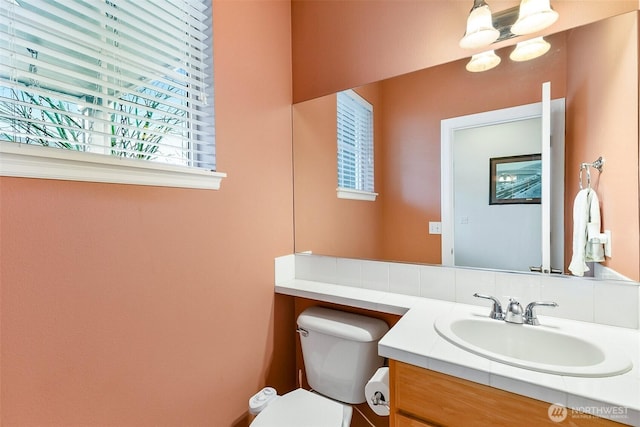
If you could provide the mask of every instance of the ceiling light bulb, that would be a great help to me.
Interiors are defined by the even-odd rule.
[[[470,62],[466,65],[466,69],[471,72],[480,72],[485,71],[491,69],[495,67],[501,62],[501,58],[497,55],[496,55],[494,49],[489,51],[483,52],[472,56]]]
[[[553,24],[558,18],[558,13],[551,8],[549,0],[522,0],[520,5],[518,18],[511,28],[511,33],[518,35],[530,34],[541,30]]]
[[[510,57],[511,60],[520,62],[536,58],[541,56],[550,50],[550,44],[542,38],[542,36],[518,43],[515,49],[511,52]]]
[[[500,33],[493,25],[491,10],[484,0],[474,0],[474,5],[470,12],[467,22],[466,33],[459,43],[460,47],[470,49],[486,46],[492,43],[499,37]]]

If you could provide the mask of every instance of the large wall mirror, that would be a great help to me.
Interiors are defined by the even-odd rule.
[[[555,230],[550,240],[562,240],[564,248],[562,271],[566,270],[572,255],[573,201],[579,189],[579,165],[602,157],[606,159],[602,173],[591,171],[592,185],[600,197],[603,229],[612,230],[612,253],[602,265],[605,273],[637,281],[640,277],[640,225],[638,199],[638,13],[634,11],[547,36],[552,49],[543,56],[527,62],[510,62],[509,54],[513,47],[505,47],[497,51],[503,62],[494,69],[480,73],[470,73],[464,68],[468,60],[455,61],[354,88],[374,106],[375,160],[375,190],[379,195],[375,202],[338,199],[336,193],[336,94],[293,104],[294,201],[295,215],[295,250],[335,256],[433,264],[442,264],[441,235],[430,233],[429,224],[441,222],[441,184],[443,177],[441,166],[441,121],[452,118],[541,102],[541,83],[551,81],[551,99],[565,99],[565,130],[564,175],[554,178],[551,185],[564,189],[564,230]],[[525,242],[539,240],[523,229],[518,237]],[[488,236],[505,232],[497,227],[486,231]],[[486,251],[486,245],[479,241],[474,243],[478,251]],[[512,137],[514,146],[520,142],[520,138]]]

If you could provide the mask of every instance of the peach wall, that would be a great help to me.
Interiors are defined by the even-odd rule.
[[[228,173],[220,192],[13,178],[0,178],[1,330],[1,425],[6,426],[246,426],[247,399],[267,383],[285,391],[295,386],[295,358],[293,300],[273,295],[273,258],[293,251],[291,124],[290,2],[286,1],[218,1],[214,2],[217,135],[219,169]]]
[[[293,70],[293,90],[295,103],[331,93],[467,57],[471,52],[458,47],[458,42],[464,31],[468,14],[473,2],[469,0],[460,1],[442,0],[433,1],[417,0],[368,0],[354,1],[332,0],[292,0]],[[638,0],[612,0],[602,1],[580,0],[553,0],[552,5],[559,13],[559,20],[545,32],[550,34],[619,14],[638,9]],[[502,11],[518,5],[519,0],[492,0],[490,4],[494,12]],[[497,47],[514,44],[517,39],[499,43]]]
[[[601,202],[602,228],[612,230],[613,257],[604,264],[635,281],[640,280],[639,250],[638,159],[638,100],[635,95],[638,91],[638,14],[627,14],[575,30],[571,38],[581,42],[569,44],[568,63],[572,71],[568,83],[568,105],[567,136],[572,143],[567,152],[567,192],[574,195],[578,188],[578,165],[583,162],[591,162],[601,156],[606,159],[602,175],[592,168],[592,181]],[[572,211],[572,200],[567,200],[566,210]],[[566,227],[566,233],[571,233],[571,227]]]
[[[296,224],[295,247],[297,252],[307,251],[344,257],[353,257],[378,259],[382,257],[380,240],[382,195],[374,202],[343,199],[337,199],[337,150],[336,95],[331,95],[321,98],[293,105],[294,134],[293,138],[296,142],[293,146],[295,162],[294,167],[295,195],[294,194]],[[380,166],[382,144],[376,143],[381,134],[380,122],[377,115],[379,104],[379,85],[369,85],[356,91],[374,106],[374,159],[376,166],[374,186],[376,190],[381,187],[383,178]]]

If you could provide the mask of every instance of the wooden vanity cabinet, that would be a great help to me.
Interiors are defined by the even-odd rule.
[[[591,417],[580,418],[569,415],[562,423],[552,422],[548,415],[549,403],[530,398],[448,375],[432,371],[390,359],[390,382],[391,404],[390,427],[483,426],[620,426],[623,425],[606,419]]]

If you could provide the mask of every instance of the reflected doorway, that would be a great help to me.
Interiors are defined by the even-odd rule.
[[[537,164],[518,162],[518,156],[540,154],[543,150],[543,134],[542,103],[532,104],[449,119],[442,121],[442,255],[443,265],[476,267],[515,271],[530,271],[530,267],[541,267],[546,252],[552,268],[562,270],[564,262],[564,99],[550,101],[552,144],[546,148],[550,153],[550,193],[537,204],[516,192],[518,188],[524,188],[523,180],[540,183],[541,177],[535,177]],[[509,163],[500,170],[505,176],[499,190],[512,189],[513,193],[500,193],[508,202],[492,203],[491,189],[501,177],[492,176],[491,159]],[[551,238],[545,240],[543,230],[550,230]],[[551,209],[541,208],[548,203]],[[506,174],[507,169],[513,172]]]

